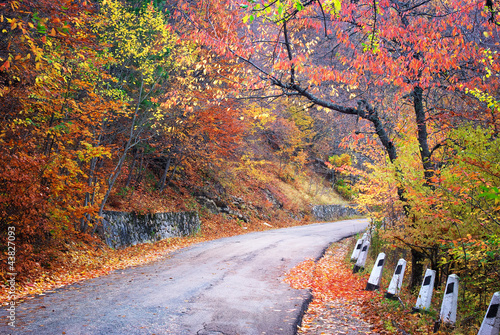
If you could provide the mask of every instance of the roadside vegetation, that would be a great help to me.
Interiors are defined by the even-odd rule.
[[[332,244],[320,261],[306,260],[288,272],[285,281],[297,289],[310,289],[313,296],[298,331],[302,335],[345,334],[435,334],[471,335],[477,334],[486,313],[491,296],[479,301],[466,280],[460,282],[457,318],[456,323],[452,326],[442,323],[437,327],[445,285],[438,285],[434,291],[430,309],[424,312],[414,313],[413,308],[415,307],[419,291],[411,288],[411,264],[407,263],[403,285],[397,299],[387,299],[385,295],[399,258],[407,258],[410,254],[409,250],[397,249],[387,245],[377,247],[378,238],[373,239],[375,246],[369,254],[364,270],[355,274],[352,273],[353,263],[349,260],[357,240],[356,236]],[[380,289],[375,291],[366,291],[366,285],[372,268],[379,252],[387,253]]]

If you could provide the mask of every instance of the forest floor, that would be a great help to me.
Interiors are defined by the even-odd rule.
[[[350,247],[350,239],[346,239],[332,244],[323,257],[317,261],[310,259],[303,262],[294,268],[287,274],[286,281],[293,287],[299,289],[310,289],[313,295],[313,299],[309,305],[298,331],[298,335],[347,334],[351,335],[358,334],[386,334],[379,323],[375,321],[366,308],[369,302],[375,299],[380,295],[376,292],[371,292],[364,290],[368,279],[366,274],[353,274],[349,264],[346,260],[346,256]]]

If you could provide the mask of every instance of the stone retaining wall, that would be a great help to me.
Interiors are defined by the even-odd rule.
[[[141,243],[158,241],[170,237],[178,237],[192,235],[199,231],[201,223],[197,212],[161,213],[141,215],[133,213],[110,211],[104,211],[102,220],[104,240],[111,248],[120,248],[135,245]]]
[[[362,215],[354,208],[342,205],[318,205],[313,207],[312,212],[315,219],[321,221],[327,221],[334,220],[342,218],[347,218],[353,216]]]

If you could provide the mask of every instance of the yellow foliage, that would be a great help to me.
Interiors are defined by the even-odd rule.
[[[118,0],[104,0],[102,4],[100,14],[94,22],[93,31],[100,36],[104,43],[108,43],[103,56],[111,61],[110,65],[119,65],[137,71],[144,84],[151,85],[158,81],[158,76],[167,74],[161,72],[174,66],[179,66],[183,59],[176,57],[184,48],[179,42],[179,38],[170,28],[163,13],[157,10],[150,4],[138,15],[127,10]]]

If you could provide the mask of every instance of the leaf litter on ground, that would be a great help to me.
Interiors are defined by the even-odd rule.
[[[386,334],[376,323],[370,322],[366,311],[363,307],[371,300],[376,298],[381,293],[364,290],[368,278],[367,274],[353,274],[352,270],[345,260],[349,244],[345,241],[332,244],[321,259],[316,262],[312,259],[308,259],[296,266],[287,273],[285,281],[295,289],[311,289],[313,299],[305,313],[298,331],[298,335],[345,334]]]

